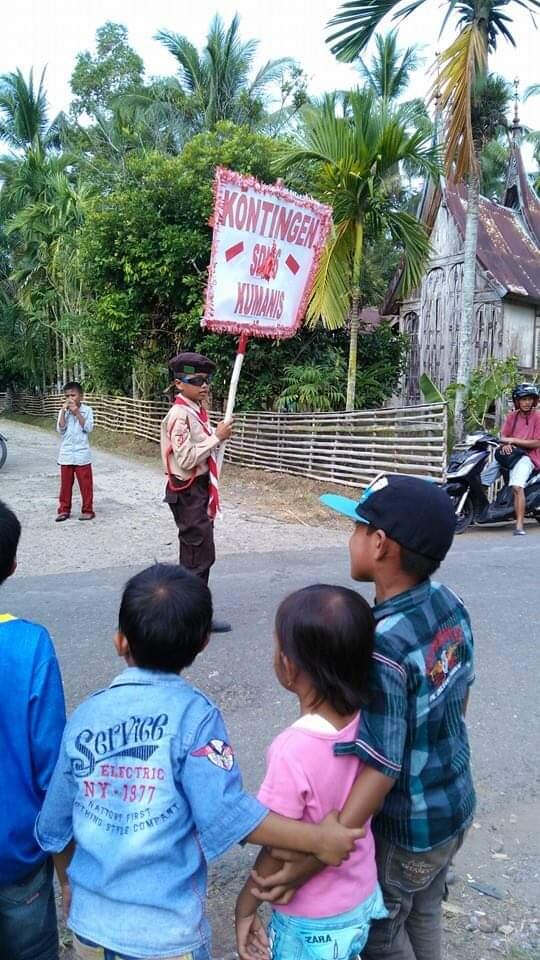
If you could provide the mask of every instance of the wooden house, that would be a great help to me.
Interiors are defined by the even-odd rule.
[[[517,136],[513,136],[506,187],[501,204],[483,197],[480,201],[473,332],[473,367],[480,366],[491,357],[503,359],[515,354],[524,371],[540,368],[540,201],[529,181],[525,170]],[[419,215],[430,231],[432,255],[421,285],[404,300],[397,299],[395,295],[399,274],[395,278],[381,310],[382,315],[394,317],[401,331],[411,336],[411,348],[399,402],[405,405],[420,401],[419,378],[424,371],[442,389],[457,378],[458,338],[462,307],[463,255],[466,212],[466,191],[463,187],[431,184],[423,192]]]

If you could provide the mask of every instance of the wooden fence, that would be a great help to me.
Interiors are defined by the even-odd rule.
[[[320,414],[294,414],[270,412],[240,413],[235,416],[235,432],[226,449],[226,461],[243,466],[302,476],[352,486],[363,486],[382,470],[443,479],[446,465],[447,427],[446,405],[440,403],[412,407]],[[140,437],[158,443],[160,421],[169,408],[167,403],[88,394],[85,398],[94,410],[96,425],[104,429]],[[22,393],[16,400],[17,409],[27,414],[56,417],[61,399],[58,395],[34,396]],[[219,414],[210,414],[215,421]]]

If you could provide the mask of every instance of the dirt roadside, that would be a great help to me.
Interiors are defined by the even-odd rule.
[[[164,483],[157,445],[100,430],[93,433],[96,524],[54,524],[58,492],[57,441],[53,423],[47,419],[5,415],[0,418],[0,429],[8,438],[8,458],[1,473],[2,497],[9,503],[16,504],[24,519],[24,528],[32,527],[32,543],[23,535],[19,559],[19,575],[56,573],[64,569],[93,569],[120,564],[150,563],[157,556],[166,561],[176,562],[178,555],[176,536],[168,507],[162,502]],[[320,545],[321,527],[327,546],[342,544],[349,524],[321,506],[318,498],[329,486],[284,475],[239,468],[226,464],[221,483],[224,518],[216,522],[216,543],[218,555],[271,551],[283,548],[284,541],[290,550],[310,550]],[[44,536],[49,548],[41,556],[34,546]],[[30,448],[32,452],[31,476],[27,475]],[[342,488],[346,495],[355,496],[354,488]],[[86,541],[92,548],[85,550]]]

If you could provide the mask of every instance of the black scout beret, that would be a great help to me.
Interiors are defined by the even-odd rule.
[[[186,374],[204,373],[209,374],[215,370],[216,364],[208,358],[198,353],[188,352],[179,354],[170,360],[169,365],[170,372],[176,377]]]

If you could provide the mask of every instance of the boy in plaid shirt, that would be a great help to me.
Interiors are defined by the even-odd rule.
[[[335,752],[356,754],[366,765],[353,787],[340,818],[345,824],[359,826],[376,813],[372,826],[376,838],[379,879],[390,917],[374,923],[362,960],[441,960],[441,905],[445,894],[448,868],[474,815],[475,799],[465,718],[469,689],[473,679],[473,639],[468,613],[459,598],[447,587],[429,580],[452,545],[456,519],[449,497],[435,485],[417,478],[382,474],[367,488],[358,504],[344,497],[324,495],[321,502],[355,521],[355,528],[349,544],[352,579],[376,583],[374,615],[377,623],[370,686],[370,706],[362,711],[356,742],[338,746]],[[302,883],[319,868],[308,857],[297,863],[288,862],[272,877],[258,878],[261,899],[274,899]]]

